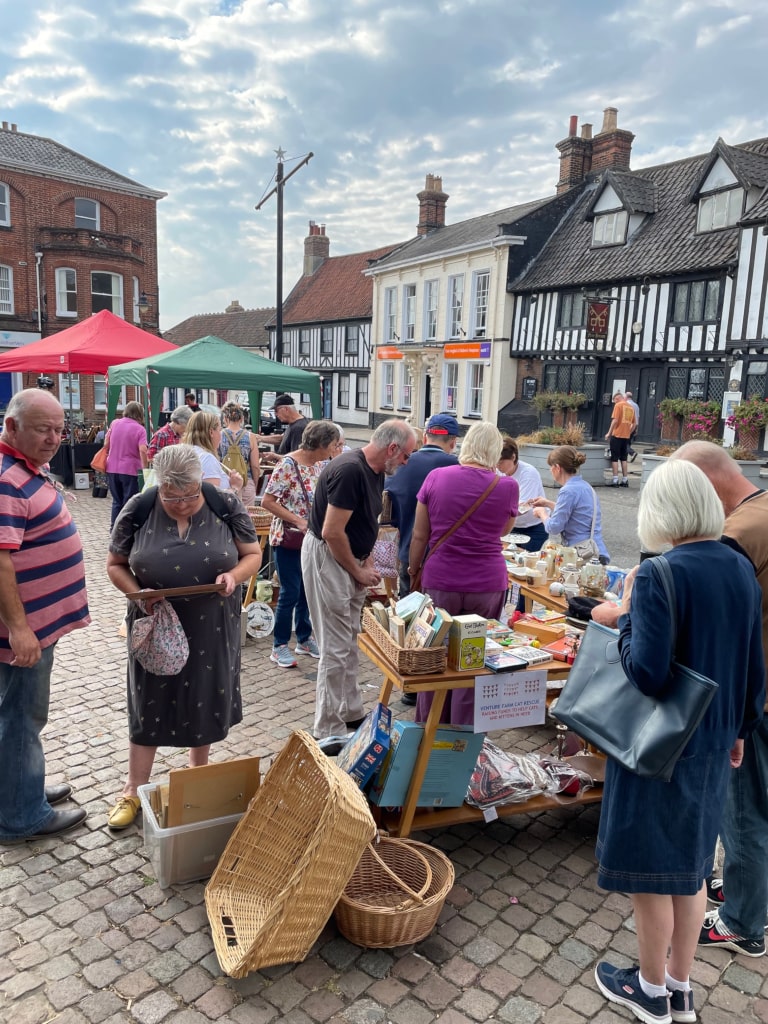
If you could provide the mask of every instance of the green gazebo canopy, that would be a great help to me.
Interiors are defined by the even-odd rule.
[[[306,394],[310,396],[313,417],[318,418],[322,415],[319,375],[273,361],[232,345],[216,336],[208,336],[169,352],[110,367],[108,371],[108,422],[114,418],[121,388],[127,384],[144,388],[148,396],[149,413],[147,420],[150,427],[156,430],[163,388],[174,387],[189,389],[194,387],[244,391],[248,393],[252,421],[257,431],[263,391],[271,391]]]

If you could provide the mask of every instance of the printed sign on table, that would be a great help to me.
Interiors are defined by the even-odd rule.
[[[474,731],[478,732],[545,724],[547,677],[546,671],[530,670],[476,677],[474,691],[475,702],[474,717]]]

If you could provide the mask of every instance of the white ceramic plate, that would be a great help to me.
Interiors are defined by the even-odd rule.
[[[272,632],[274,627],[274,613],[271,607],[267,604],[263,602],[253,602],[248,605],[246,632],[249,637],[253,639],[257,639],[269,636]]]
[[[501,542],[508,544],[528,544],[531,538],[527,534],[511,533],[501,537]]]

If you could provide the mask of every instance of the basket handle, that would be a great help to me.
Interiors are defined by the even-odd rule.
[[[409,846],[410,852],[416,857],[423,862],[426,870],[426,880],[419,893],[412,889],[394,872],[393,872],[377,853],[373,842],[369,844],[369,848],[372,854],[386,874],[392,878],[412,899],[419,903],[424,903],[424,895],[428,890],[432,881],[432,869],[427,859],[419,852]],[[387,841],[407,845],[400,840],[392,838]]]

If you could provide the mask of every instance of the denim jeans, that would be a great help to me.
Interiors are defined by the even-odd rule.
[[[305,643],[312,634],[312,625],[302,577],[301,562],[301,550],[292,550],[278,546],[273,549],[280,583],[277,607],[275,613],[274,636],[274,647],[286,645],[290,642],[295,615],[295,629],[298,642]]]
[[[726,900],[720,910],[720,917],[729,930],[745,938],[762,940],[768,907],[768,719],[763,719],[755,732],[745,740],[743,762],[740,768],[731,771],[720,836],[725,850],[724,879],[723,888]]]
[[[139,492],[139,481],[138,476],[129,474],[107,473],[107,480],[110,493],[112,497],[111,526],[113,526],[121,510],[131,497]]]
[[[0,841],[17,839],[34,834],[50,820],[54,812],[45,797],[45,762],[40,734],[48,719],[50,681],[55,644],[43,649],[40,661],[33,668],[23,668],[0,662],[0,781]]]

